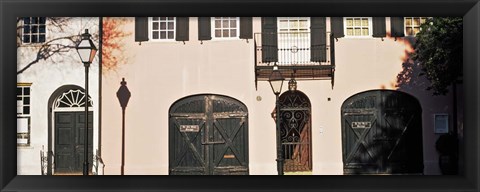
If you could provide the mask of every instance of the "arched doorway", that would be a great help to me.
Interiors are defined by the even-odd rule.
[[[302,92],[297,90],[295,80],[290,80],[289,85],[289,90],[280,95],[279,99],[280,113],[280,134],[283,153],[282,156],[284,160],[284,172],[288,172],[311,171],[312,169],[311,131],[311,104],[309,98]]]
[[[84,139],[85,117],[85,104],[88,104],[89,109],[88,136],[88,146],[89,172],[91,172],[93,155],[93,103],[90,96],[87,103],[86,102],[84,89],[78,86],[72,85],[67,85],[59,88],[52,94],[49,100],[49,150],[50,154],[48,158],[49,172],[50,175],[53,168],[53,174],[81,174],[83,169],[84,154],[85,148]]]
[[[414,97],[406,93],[392,90],[371,90],[356,94],[345,100],[341,109],[341,116],[344,170],[344,174],[423,174],[423,153],[422,130],[422,110],[419,101]]]
[[[204,94],[185,97],[176,101],[169,109],[169,175],[228,175],[237,174],[244,175],[249,174],[248,155],[248,111],[246,106],[236,99],[226,96],[210,94]]]

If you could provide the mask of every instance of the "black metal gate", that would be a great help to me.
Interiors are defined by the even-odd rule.
[[[169,174],[174,175],[234,175],[239,174],[244,175],[249,174],[248,165],[248,112],[246,106],[239,101],[226,96],[216,95],[195,95],[180,99],[172,105],[169,111]]]
[[[408,94],[402,92],[389,90],[372,90],[357,94],[349,98],[343,103],[341,111],[343,150],[344,174],[423,174],[423,169],[422,116],[422,110],[420,104],[416,98]]]
[[[294,90],[289,90],[281,95],[279,98],[280,110],[280,116],[281,140],[283,152],[284,164],[284,172],[297,171],[308,171],[312,170],[311,151],[311,105],[307,96],[300,91]]]

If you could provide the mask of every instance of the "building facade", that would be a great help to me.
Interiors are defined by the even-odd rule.
[[[204,174],[232,174],[277,175],[276,98],[267,80],[275,64],[285,79],[282,92],[279,96],[280,140],[284,162],[283,170],[288,174],[336,175],[349,174],[417,174],[436,175],[440,174],[435,143],[440,134],[453,128],[454,109],[452,91],[445,96],[432,96],[431,92],[425,90],[428,80],[417,77],[418,67],[408,56],[413,50],[414,35],[425,18],[403,17],[222,17],[146,17],[142,18],[101,18],[102,44],[100,69],[97,60],[92,66],[92,79],[93,120],[93,151],[101,150],[101,167],[93,172],[109,175],[125,174],[133,175]],[[55,153],[56,145],[48,140],[57,135],[48,133],[50,127],[47,114],[49,90],[42,87],[41,96],[30,95],[32,99],[42,99],[32,102],[30,130],[44,132],[32,138],[39,138],[37,144],[27,149],[19,146],[19,170],[34,170],[24,174],[37,174],[35,166],[22,161],[27,155],[36,156],[41,145]],[[48,80],[50,94],[63,85],[78,85],[81,94],[83,79],[83,70],[72,50],[68,70],[57,72],[73,79],[69,83],[63,78]],[[56,77],[45,67],[41,67],[35,74],[19,73],[19,83],[31,83],[32,90],[47,77]],[[131,95],[123,112],[117,94],[121,86],[126,86]],[[461,102],[459,102],[458,118],[459,131],[462,124]],[[43,102],[42,107],[33,115],[33,104],[38,105]],[[85,27],[77,22],[76,34]],[[95,24],[90,30],[95,34],[99,27]],[[461,99],[461,87],[457,93]]]

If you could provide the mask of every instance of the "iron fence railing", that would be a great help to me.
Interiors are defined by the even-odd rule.
[[[256,66],[271,66],[274,62],[280,66],[285,66],[292,65],[296,66],[331,65],[331,50],[330,32],[326,32],[325,43],[316,44],[312,46],[311,37],[311,33],[307,32],[279,32],[277,33],[255,33],[254,41],[255,43]]]

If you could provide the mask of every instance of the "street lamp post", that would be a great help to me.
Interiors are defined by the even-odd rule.
[[[119,101],[120,105],[122,109],[122,154],[121,171],[121,175],[124,175],[125,157],[125,110],[127,106],[129,99],[131,96],[131,94],[127,86],[126,85],[127,83],[124,78],[122,78],[121,85],[119,89],[116,94]]]
[[[276,133],[277,155],[277,167],[278,175],[282,175],[284,174],[283,170],[283,166],[284,160],[282,156],[283,151],[282,149],[280,137],[281,132],[280,129],[280,112],[279,99],[279,95],[281,92],[283,84],[284,78],[277,68],[279,67],[275,64],[273,67],[273,70],[268,80],[272,89],[272,90],[276,97]]]
[[[81,34],[81,41],[77,44],[76,48],[81,60],[84,65],[85,69],[85,116],[84,139],[84,156],[83,171],[83,175],[88,175],[89,170],[88,155],[88,103],[89,99],[88,88],[88,77],[89,67],[93,60],[97,51],[97,49],[91,39],[91,35],[88,33],[88,29],[85,29],[85,33]]]

